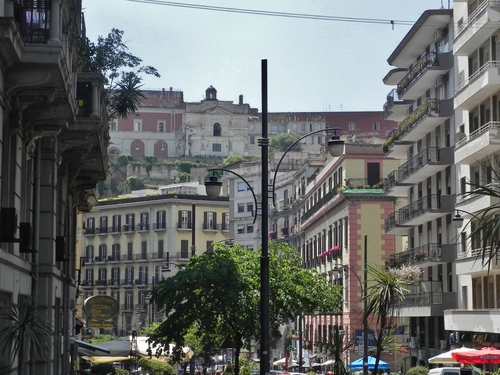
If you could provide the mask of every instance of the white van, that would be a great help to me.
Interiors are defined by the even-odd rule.
[[[475,367],[470,368],[452,367],[441,367],[439,368],[433,368],[429,370],[429,375],[481,375],[481,370]]]

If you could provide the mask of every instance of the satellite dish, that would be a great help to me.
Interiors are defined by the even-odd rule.
[[[458,132],[455,137],[455,142],[458,142],[465,138],[466,136],[464,132]]]

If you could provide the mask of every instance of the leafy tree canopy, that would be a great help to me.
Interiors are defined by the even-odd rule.
[[[200,341],[201,351],[205,355],[215,354],[222,347],[233,347],[235,351],[235,374],[239,374],[239,352],[242,346],[248,344],[252,338],[259,339],[260,327],[260,251],[246,251],[242,246],[214,243],[214,251],[193,257],[177,274],[156,284],[151,295],[157,308],[165,310],[167,317],[149,337],[158,355],[168,348],[168,344],[175,343],[174,353],[170,353],[176,362],[182,358],[182,347],[186,345],[186,335],[194,330]],[[340,287],[327,284],[324,276],[313,270],[302,269],[300,254],[292,247],[285,244],[270,242],[269,247],[270,275],[270,329],[272,337],[280,337],[279,329],[283,316],[293,318],[302,313],[313,313],[315,309],[319,308],[325,311],[340,311],[341,303]]]
[[[300,135],[293,133],[280,133],[270,138],[269,145],[269,150],[272,152],[283,152],[287,150],[290,146],[300,138]],[[299,142],[292,147],[291,151],[302,151],[302,146],[300,142]]]
[[[107,103],[111,116],[126,117],[128,113],[136,113],[139,107],[140,101],[144,96],[140,90],[143,74],[153,75],[160,78],[158,71],[153,66],[142,65],[142,60],[128,51],[128,48],[122,39],[124,32],[120,30],[113,28],[107,37],[99,36],[96,43],[91,42],[88,38],[82,38],[79,42],[79,51],[80,63],[82,70],[89,72],[100,73],[104,76],[107,95]]]
[[[415,366],[407,371],[406,374],[407,375],[426,375],[429,373],[429,369],[427,367],[423,366]]]

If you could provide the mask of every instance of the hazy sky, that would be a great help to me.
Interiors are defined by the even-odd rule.
[[[124,31],[124,39],[132,53],[141,58],[145,64],[156,67],[162,78],[145,77],[143,88],[148,89],[172,88],[183,90],[185,101],[194,102],[204,99],[206,88],[212,85],[218,90],[218,99],[238,102],[239,94],[244,95],[244,102],[261,110],[261,59],[268,59],[268,107],[271,112],[327,111],[382,111],[387,95],[392,88],[383,84],[382,79],[391,70],[386,60],[424,10],[450,6],[446,0],[254,0],[178,0],[174,2],[159,0],[83,0],[88,37],[94,42],[99,35],[106,36],[113,27]],[[257,15],[169,6],[165,4],[198,5],[306,15],[316,15],[356,19],[349,22],[343,21]],[[389,21],[394,20],[394,29]]]

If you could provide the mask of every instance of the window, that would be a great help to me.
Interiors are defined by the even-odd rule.
[[[379,131],[380,129],[380,123],[378,122],[374,122],[373,125],[373,130],[375,131]]]
[[[216,228],[217,223],[216,222],[216,212],[215,212],[207,211],[209,212],[204,212],[204,229],[213,230],[217,229]]]
[[[141,244],[141,259],[147,259],[147,241],[142,241]]]
[[[117,123],[114,121],[113,120],[110,124],[110,131],[117,131]]]
[[[247,212],[251,212],[253,213],[254,208],[254,204],[253,202],[251,203],[247,203]]]
[[[120,259],[120,244],[112,244],[112,260],[117,261],[121,260]]]
[[[139,132],[143,131],[142,130],[142,120],[134,120],[134,131]]]
[[[138,141],[135,141],[135,150],[140,150],[140,141],[136,140]]]
[[[157,251],[158,259],[163,259],[164,257],[164,240],[158,240],[157,247]]]
[[[147,212],[142,212],[140,215],[140,220],[139,229],[142,230],[148,230],[149,228],[149,213]]]
[[[350,131],[354,131],[355,129],[355,123],[353,122],[349,122],[348,126],[348,130]]]
[[[317,144],[322,144],[322,136],[318,136],[317,139]]]
[[[99,229],[101,233],[106,233],[107,231],[108,224],[107,223],[107,216],[101,216],[100,218],[100,222]]]
[[[113,215],[112,231],[116,233],[121,231],[121,215]]]
[[[165,132],[165,124],[163,122],[159,122],[158,125],[158,132]]]
[[[183,229],[190,229],[191,227],[191,212],[187,210],[181,210],[178,212],[179,224],[178,228]]]
[[[131,242],[130,241],[127,245],[127,260],[133,260],[133,243]]]
[[[250,124],[250,128],[249,131],[253,133],[257,130],[254,129],[256,129],[255,124]]]
[[[237,227],[237,233],[239,234],[243,234],[245,231],[245,225],[243,224],[238,224]]]
[[[215,123],[213,126],[213,136],[221,136],[221,125],[219,123]]]
[[[222,230],[229,230],[229,212],[225,212],[223,213],[222,226]]]
[[[85,256],[87,260],[88,261],[92,260],[94,256],[94,246],[92,245],[87,245],[85,251]]]
[[[301,124],[301,132],[306,132],[306,124]]]
[[[127,214],[126,217],[126,221],[125,228],[123,228],[127,231],[133,231],[135,226],[135,214]]]
[[[255,143],[255,136],[250,136],[250,142],[249,140],[250,144],[254,145]]]
[[[189,257],[188,244],[188,240],[181,240],[181,252],[180,257],[185,259]]]
[[[163,152],[166,148],[166,143],[162,141],[160,144],[160,148]]]
[[[247,224],[246,232],[249,233],[253,233],[254,229],[254,225],[252,224]]]
[[[221,152],[222,150],[222,145],[219,143],[213,143],[212,146],[212,152]]]
[[[243,203],[238,203],[237,210],[238,213],[242,213],[245,212],[245,204]]]
[[[91,217],[90,217],[88,218],[87,219],[87,229],[94,229],[95,225],[95,218]]]
[[[154,229],[165,229],[165,211],[161,210],[163,211],[158,211],[156,214],[156,228]]]

